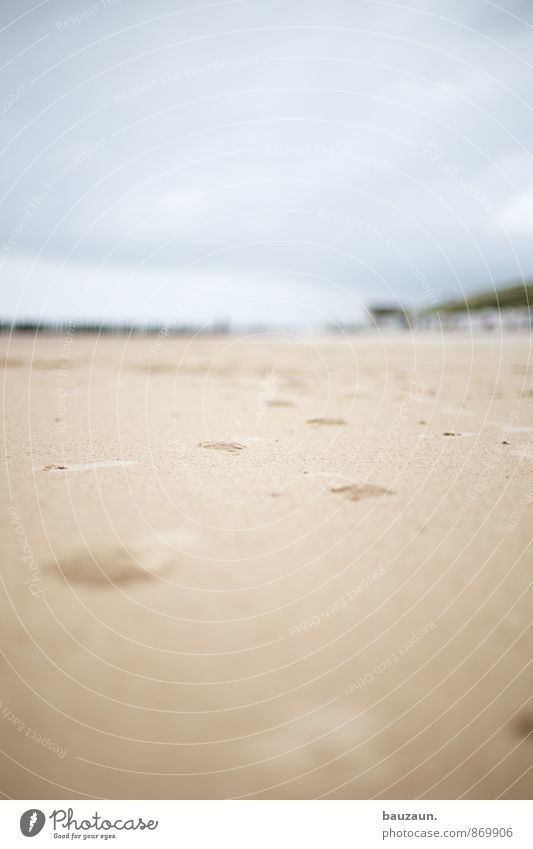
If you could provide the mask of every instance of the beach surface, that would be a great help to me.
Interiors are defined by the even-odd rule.
[[[204,336],[95,336],[64,334],[0,336],[4,365],[0,699],[1,793],[12,798],[529,798],[533,789],[533,727],[532,674],[533,380],[530,336],[496,334],[305,336],[294,333]]]

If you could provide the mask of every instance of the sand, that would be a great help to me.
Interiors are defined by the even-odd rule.
[[[2,523],[0,706],[1,792],[13,798],[518,798],[531,797],[533,750],[531,594],[533,493],[533,387],[529,336],[404,334],[317,337],[279,334],[174,337],[156,336],[4,335],[0,341],[5,364]]]

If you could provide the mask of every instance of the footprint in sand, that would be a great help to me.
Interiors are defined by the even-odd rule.
[[[523,712],[516,717],[513,724],[515,731],[520,738],[528,738],[533,743],[533,713],[529,712]]]
[[[244,449],[246,446],[236,442],[212,441],[205,441],[199,443],[199,447],[200,447],[233,453],[236,453]]]
[[[34,468],[34,471],[64,471],[71,472],[91,470],[97,468],[109,468],[135,465],[137,461],[117,459],[113,460],[88,463],[63,465],[49,464],[42,467]]]
[[[318,418],[308,419],[307,423],[313,425],[339,426],[346,425],[346,421],[341,418],[334,418],[320,417]]]
[[[329,491],[336,494],[341,494],[345,495],[347,500],[358,501],[368,497],[378,497],[387,494],[396,494],[392,491],[372,484],[363,484],[359,485],[355,484],[332,487]]]

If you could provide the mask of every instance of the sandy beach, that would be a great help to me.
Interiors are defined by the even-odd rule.
[[[528,798],[533,788],[532,636],[533,394],[530,336],[412,334],[309,336],[288,333],[208,336],[99,336],[67,334],[1,336],[0,343],[5,364],[3,434],[0,707],[1,791],[5,797],[36,799],[71,798]]]

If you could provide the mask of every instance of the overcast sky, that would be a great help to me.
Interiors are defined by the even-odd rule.
[[[237,0],[233,2],[141,0],[3,0],[0,6],[1,86],[1,316],[202,322],[225,318],[233,322],[304,323],[358,320],[362,304],[395,300],[422,307],[444,297],[533,275],[533,4],[528,0],[511,2],[324,0]]]

